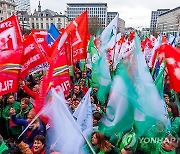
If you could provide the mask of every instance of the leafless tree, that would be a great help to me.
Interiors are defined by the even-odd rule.
[[[91,17],[89,19],[89,33],[92,35],[96,34],[97,30],[101,27],[102,28],[101,20],[97,17],[95,16]]]

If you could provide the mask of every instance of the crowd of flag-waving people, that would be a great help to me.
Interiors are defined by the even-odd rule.
[[[137,32],[132,31],[127,34],[123,34],[117,33],[117,28],[118,16],[116,16],[108,26],[102,31],[98,30],[97,34],[92,36],[88,35],[88,29],[87,10],[71,22],[65,29],[57,30],[53,24],[48,32],[39,30],[33,31],[27,36],[22,37],[16,16],[13,16],[6,20],[0,23],[0,153],[5,154],[17,154],[21,153],[26,154],[51,154],[55,153],[64,154],[84,154],[88,153],[109,154],[176,154],[180,153],[180,37],[175,37],[169,33],[165,36],[160,34],[155,37],[149,34],[140,37]]]

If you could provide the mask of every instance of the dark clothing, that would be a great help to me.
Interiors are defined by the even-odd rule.
[[[30,148],[32,147],[34,138],[36,135],[41,135],[45,136],[45,129],[43,124],[42,121],[39,121],[39,127],[33,130],[34,129],[28,129],[23,135],[23,141],[28,144]],[[23,126],[23,131],[28,125],[28,124],[27,120],[23,119],[19,119],[15,116],[17,115],[12,115],[12,119],[15,124]]]

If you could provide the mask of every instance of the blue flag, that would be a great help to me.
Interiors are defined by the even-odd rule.
[[[46,39],[46,40],[48,44],[48,46],[52,46],[52,45],[56,39],[57,39],[60,34],[60,33],[53,23],[52,22],[48,31],[48,33]]]
[[[160,63],[159,58],[156,64],[155,72],[153,77],[154,81],[157,77],[159,73],[160,67]]]

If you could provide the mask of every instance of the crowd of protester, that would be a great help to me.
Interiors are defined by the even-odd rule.
[[[168,114],[172,127],[171,133],[168,131],[160,124],[153,125],[151,129],[150,127],[148,132],[156,134],[157,137],[163,137],[162,142],[157,143],[153,143],[139,142],[143,140],[140,140],[133,142],[133,137],[131,138],[132,140],[127,142],[127,137],[134,135],[134,127],[130,130],[121,134],[111,134],[111,137],[107,137],[106,134],[103,134],[98,131],[98,124],[102,116],[106,111],[106,104],[102,106],[99,101],[97,97],[98,86],[92,83],[91,76],[91,70],[86,68],[86,71],[82,71],[77,66],[74,73],[74,77],[71,78],[72,82],[72,89],[66,97],[68,107],[71,113],[73,113],[88,90],[88,88],[92,87],[91,98],[93,118],[93,128],[94,132],[92,135],[91,142],[96,153],[110,153],[114,154],[118,153],[127,154],[137,153],[141,154],[146,153],[161,154],[168,153],[166,154],[180,153],[179,149],[180,123],[179,111],[177,106],[174,102],[175,100],[174,96],[168,88],[168,82],[166,83],[164,93],[164,100],[166,103]],[[21,134],[23,131],[31,122],[36,115],[33,108],[33,100],[39,95],[38,90],[42,78],[44,74],[44,71],[40,71],[28,76],[24,81],[20,81],[17,93],[10,93],[4,96],[0,96],[0,153],[24,153],[28,154],[61,153],[55,150],[52,146],[46,148],[46,131],[47,127],[45,123],[38,117],[25,132],[26,133]],[[82,148],[87,152],[88,151],[88,147],[86,145]],[[178,93],[176,93],[177,99],[180,99]]]

